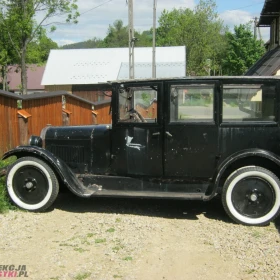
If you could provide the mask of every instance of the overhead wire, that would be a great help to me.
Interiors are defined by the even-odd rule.
[[[242,9],[253,6],[258,5],[264,3],[264,1],[263,0],[259,2],[256,2],[256,3],[241,7],[235,9],[225,10],[223,11],[233,11]]]
[[[107,1],[103,3],[101,3],[101,4],[90,9],[82,13],[79,14],[82,15],[97,8],[106,4],[113,1],[114,0],[110,0],[108,1]]]

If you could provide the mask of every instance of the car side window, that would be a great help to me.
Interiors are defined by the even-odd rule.
[[[118,122],[127,122],[132,123],[136,122],[151,123],[157,123],[157,87],[149,86],[145,86],[141,87],[129,87],[125,88],[120,86],[119,95],[119,103]]]
[[[214,120],[213,110],[214,104],[214,84],[185,84],[183,85],[171,85],[170,90],[170,122],[182,122],[186,123],[199,121],[200,122],[208,122]]]
[[[271,121],[275,120],[275,106],[276,86],[272,85],[256,84],[252,85],[242,84],[223,84],[223,122],[233,122],[240,121],[238,122],[255,121]]]

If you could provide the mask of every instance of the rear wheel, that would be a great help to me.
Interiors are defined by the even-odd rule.
[[[14,204],[23,209],[31,211],[43,211],[47,209],[55,200],[58,194],[59,190],[59,185],[56,176],[51,168],[43,161],[39,159],[32,157],[23,157],[18,160],[12,165],[8,169],[6,182],[7,184],[7,190],[10,198]]]
[[[247,225],[265,225],[267,224],[278,216],[280,212],[280,182],[276,175],[264,168],[253,166],[247,166],[239,169],[231,174],[226,181],[222,193],[222,202],[226,212],[235,222]]]

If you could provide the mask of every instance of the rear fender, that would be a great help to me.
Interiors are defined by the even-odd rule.
[[[46,162],[54,171],[71,191],[78,196],[83,197],[87,197],[92,195],[97,189],[93,188],[87,188],[78,180],[76,176],[67,165],[65,162],[58,158],[49,151],[39,147],[35,146],[19,146],[7,152],[3,155],[2,160],[6,159],[11,156],[15,156],[19,158],[27,156],[32,156],[40,159]]]
[[[250,157],[256,157],[265,159],[269,160],[275,164],[279,166],[280,166],[280,158],[276,155],[270,152],[264,150],[258,149],[252,149],[248,150],[245,150],[234,154],[225,159],[219,166],[216,171],[214,178],[214,182],[211,186],[207,191],[207,194],[204,200],[209,200],[214,197],[217,192],[221,179],[223,175],[227,169],[229,167],[237,161],[241,159],[244,159]]]

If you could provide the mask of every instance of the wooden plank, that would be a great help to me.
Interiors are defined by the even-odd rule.
[[[30,114],[26,111],[22,109],[20,110],[18,110],[17,113],[21,116],[26,119],[32,116],[31,114]]]

